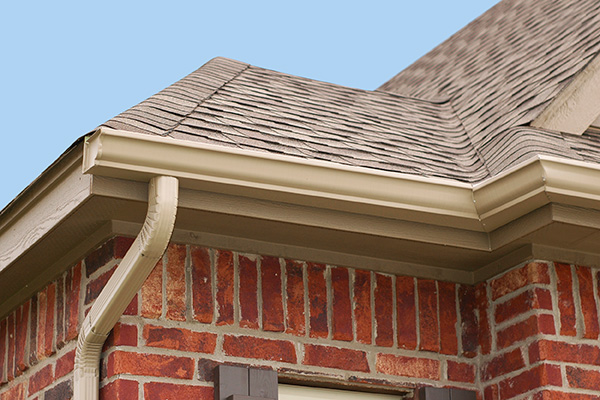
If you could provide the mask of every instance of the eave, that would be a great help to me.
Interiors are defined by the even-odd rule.
[[[0,215],[0,314],[7,312],[48,281],[112,235],[136,235],[145,215],[148,179],[157,175],[176,176],[181,182],[180,205],[173,240],[252,253],[269,254],[293,258],[466,283],[481,281],[519,262],[536,258],[599,265],[600,210],[600,168],[593,164],[540,156],[486,181],[473,185],[449,180],[378,171],[261,152],[245,151],[103,128],[85,139],[85,143],[72,149]]]

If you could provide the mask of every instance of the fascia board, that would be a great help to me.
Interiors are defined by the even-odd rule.
[[[0,215],[0,273],[24,253],[44,237],[52,232],[56,225],[68,217],[91,196],[91,177],[82,174],[80,169],[81,161],[81,147],[76,147],[67,153],[46,171],[28,188],[19,195]]]
[[[103,128],[85,140],[83,170],[87,173],[132,180],[146,180],[155,175],[165,175],[178,177],[183,188],[198,189],[199,183],[218,184],[221,190],[230,190],[234,186],[242,195],[272,200],[389,217],[483,231],[473,202],[471,185],[444,179],[417,177],[405,174],[391,173],[267,153],[247,151]]]
[[[559,93],[542,112],[531,124],[534,127],[573,134],[580,135],[593,124],[600,114],[600,56],[596,56],[584,69],[577,74],[567,86],[562,89]]]

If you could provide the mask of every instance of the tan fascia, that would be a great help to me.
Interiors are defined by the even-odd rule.
[[[151,176],[164,175],[178,177],[182,188],[197,189],[267,200],[348,212],[480,232],[490,232],[532,211],[550,203],[558,203],[600,210],[600,167],[594,164],[543,156],[539,156],[512,168],[495,177],[474,185],[440,178],[428,178],[398,173],[387,172],[255,151],[249,151],[103,128],[86,139],[84,148],[83,165],[84,173],[132,180],[147,181]]]
[[[581,135],[592,125],[596,124],[596,121],[600,115],[600,56],[596,56],[582,71],[578,73],[568,85],[564,88],[559,93],[536,119],[530,124],[534,127],[541,128],[566,133]]]

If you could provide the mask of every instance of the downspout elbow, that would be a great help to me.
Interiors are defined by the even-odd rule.
[[[178,180],[173,177],[160,176],[151,179],[149,186],[149,202],[147,216],[140,232],[118,267],[98,297],[82,324],[79,334],[75,358],[74,381],[74,398],[78,400],[96,400],[99,396],[99,365],[102,348],[107,336],[142,285],[166,249],[172,234],[176,215],[178,199]]]

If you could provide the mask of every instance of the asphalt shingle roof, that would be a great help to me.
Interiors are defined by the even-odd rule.
[[[382,92],[354,89],[298,77],[259,68],[224,58],[216,58],[178,82],[105,123],[107,127],[207,143],[330,161],[342,164],[430,176],[446,176],[461,180],[468,180],[474,175],[479,174],[482,166],[469,141],[461,124],[448,102],[435,102]]]
[[[580,0],[573,2],[546,0],[506,0],[500,3],[375,91],[360,90],[275,72],[225,58],[216,58],[178,82],[103,124],[112,128],[252,150],[269,152],[356,166],[427,176],[434,176],[477,183],[537,154],[553,155],[573,159],[600,162],[600,140],[598,133],[587,132],[582,136],[564,135],[527,126],[556,95],[600,50],[600,3],[596,0]]]
[[[596,135],[586,134],[584,138],[521,127],[527,126],[540,114],[549,103],[600,51],[600,0],[561,1],[551,0],[504,0],[381,86],[378,90],[425,98],[448,98],[482,159],[492,175],[536,153],[554,155],[580,160],[586,156],[578,148],[588,141],[597,139]],[[592,159],[597,162],[600,158],[596,156]]]

